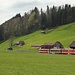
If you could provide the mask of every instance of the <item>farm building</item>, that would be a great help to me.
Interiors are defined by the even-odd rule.
[[[41,45],[41,48],[49,49],[53,48],[54,44],[52,43],[44,43],[44,45]]]
[[[54,44],[54,47],[58,49],[63,48],[64,48],[62,44],[58,41],[57,40]]]
[[[41,46],[39,50],[40,53],[49,53],[49,51],[52,47],[53,49],[53,43],[45,43],[42,45]]]
[[[75,41],[73,41],[69,46],[70,48],[75,49]]]
[[[41,31],[42,35],[43,34],[47,33],[45,31]]]
[[[19,45],[21,46],[25,45],[25,42],[23,41],[19,41]]]
[[[62,44],[58,41],[53,44],[54,43],[44,43],[44,45],[41,45],[40,49],[39,50],[40,53],[44,53],[57,54],[61,54],[62,49],[64,48]]]
[[[70,48],[64,48],[62,44],[58,41],[57,40],[54,44],[52,43],[45,43],[42,45],[32,45],[32,47],[40,48],[39,49],[39,53],[43,53],[56,54],[70,54],[75,55],[75,41],[73,41],[70,45],[69,44]]]
[[[24,41],[21,41],[17,42],[13,45],[18,46],[18,45],[21,46],[25,45],[25,42]]]

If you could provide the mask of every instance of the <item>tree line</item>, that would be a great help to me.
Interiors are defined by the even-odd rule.
[[[41,8],[40,12],[36,6],[32,11],[31,9],[31,11],[26,13],[22,16],[19,14],[18,14],[2,24],[1,26],[0,24],[0,40],[5,40],[9,38],[11,36],[19,36],[29,34],[37,30],[42,29],[42,30],[49,29],[60,26],[60,25],[64,25],[70,23],[75,22],[75,7],[67,4],[65,4],[65,5],[57,7],[55,6],[51,7],[51,9],[48,5],[46,11],[42,11],[44,10]]]

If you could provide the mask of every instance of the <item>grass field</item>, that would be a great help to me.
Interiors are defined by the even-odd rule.
[[[32,53],[26,52],[28,53],[20,52],[12,52],[14,53],[10,52],[5,52],[7,53],[0,53],[0,75],[75,75],[75,56],[73,55],[61,55],[47,54]]]
[[[68,47],[71,42],[75,40],[75,23],[71,23],[71,24],[63,26],[57,27],[59,28],[49,30],[47,34],[44,34],[46,35],[39,33],[42,31],[40,30],[28,35],[20,37],[16,37],[14,40],[14,43],[18,41],[23,40],[26,42],[26,45],[22,46],[24,47],[16,46],[12,48],[15,50],[11,51],[7,51],[5,50],[9,47],[9,43],[8,40],[0,44],[0,75],[75,75],[75,55],[61,55],[55,54],[57,55],[53,54],[42,54],[38,53],[38,49],[32,48],[31,49],[31,45],[36,44],[42,44],[46,42],[52,42],[59,41],[66,47]]]

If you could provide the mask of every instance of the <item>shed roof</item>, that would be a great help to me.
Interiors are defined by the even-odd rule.
[[[73,41],[69,46],[70,48],[73,47],[75,48],[75,41]]]
[[[54,47],[60,48],[64,48],[62,44],[58,41],[57,40],[54,44]]]

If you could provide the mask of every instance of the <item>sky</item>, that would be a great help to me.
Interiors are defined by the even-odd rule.
[[[0,0],[0,25],[14,16],[19,13],[22,15],[24,15],[25,12],[28,12],[36,7],[38,7],[39,11],[42,7],[43,10],[46,10],[47,5],[50,7],[54,6],[53,5],[57,6],[61,6],[65,4],[72,4],[70,5],[75,6],[75,0]]]

